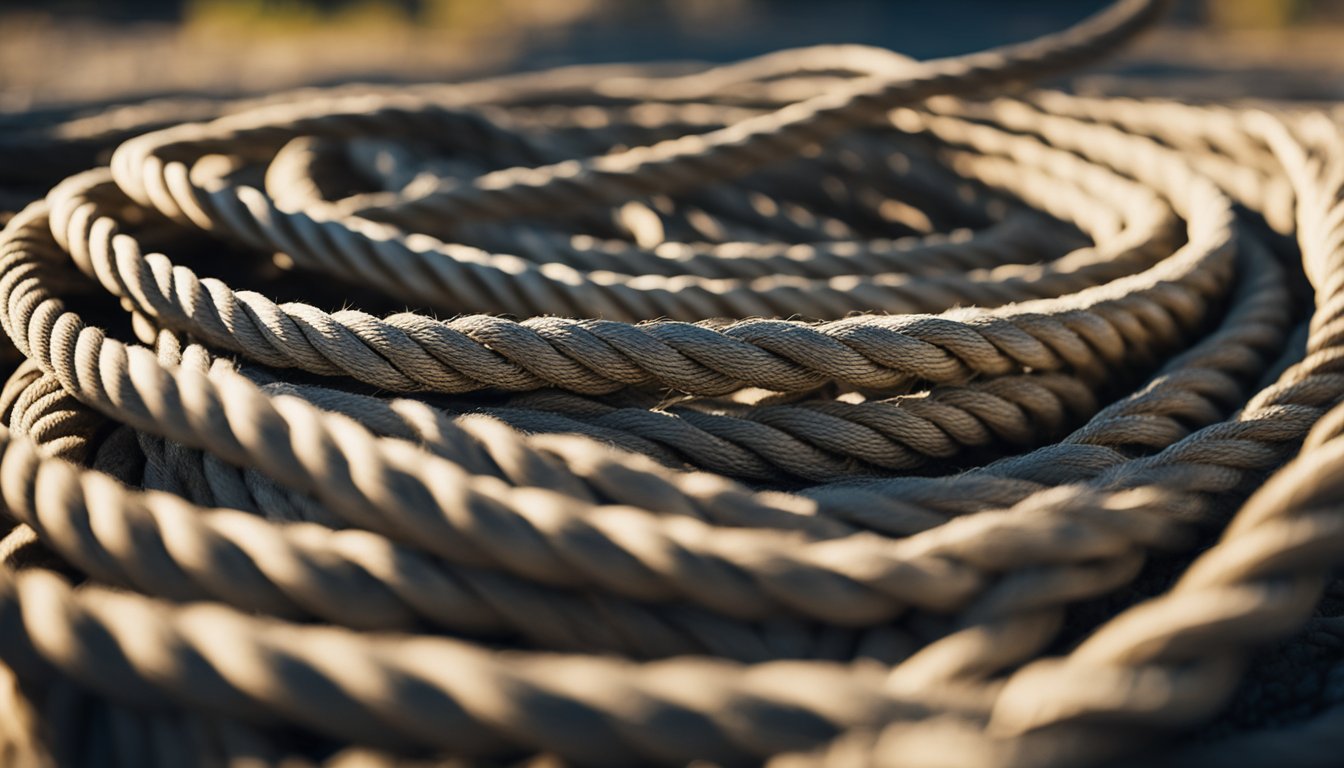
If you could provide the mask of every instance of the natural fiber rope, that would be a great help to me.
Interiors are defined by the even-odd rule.
[[[1344,456],[1341,209],[1344,139],[1329,115],[1036,94],[990,98],[988,90],[1068,70],[1124,42],[1166,3],[1130,0],[1063,34],[981,55],[918,63],[885,51],[841,46],[786,52],[710,70],[578,68],[448,86],[310,91],[247,102],[157,102],[81,118],[54,112],[0,123],[0,202],[52,183],[0,232],[0,324],[24,358],[0,394],[0,491],[13,529],[0,545],[0,742],[8,765],[372,764],[546,755],[574,764],[1080,765],[1134,756],[1210,719],[1229,701],[1254,648],[1299,629],[1344,553],[1344,530],[1333,514]],[[1236,745],[1185,749],[1184,764],[1225,764]],[[1268,734],[1229,743],[1265,753],[1285,739]],[[109,150],[107,168],[71,159]],[[1324,734],[1333,712],[1301,731]]]

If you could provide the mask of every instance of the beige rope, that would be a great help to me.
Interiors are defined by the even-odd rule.
[[[1341,463],[1340,194],[1344,141],[1329,117],[1052,93],[992,98],[992,88],[1068,70],[1117,46],[1160,13],[1162,2],[1128,1],[1058,36],[975,56],[916,63],[889,52],[846,45],[781,53],[704,71],[628,67],[575,68],[447,86],[310,91],[251,101],[156,102],[63,122],[59,116],[35,119],[0,144],[0,187],[46,195],[16,212],[0,234],[0,324],[25,359],[0,393],[0,489],[13,531],[0,543],[0,748],[12,763],[125,764],[397,764],[540,754],[578,764],[1086,765],[1164,747],[1233,697],[1251,651],[1297,630],[1344,551],[1332,510]],[[110,167],[82,170],[67,156],[81,148],[111,152]],[[64,143],[46,139],[42,119],[57,119]]]

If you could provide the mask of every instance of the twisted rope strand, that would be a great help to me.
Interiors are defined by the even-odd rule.
[[[1120,45],[1168,3],[1126,0],[1089,23],[1021,46],[928,63],[857,45],[802,49],[717,68],[581,67],[452,85],[314,90],[238,102],[155,102],[84,117],[41,113],[0,144],[0,157],[33,159],[0,172],[0,192],[32,200],[0,231],[0,324],[24,358],[0,393],[0,492],[10,530],[0,547],[0,689],[18,716],[0,724],[2,754],[59,764],[174,765],[246,760],[335,765],[510,757],[534,751],[579,764],[1085,765],[1128,756],[1206,721],[1231,698],[1252,649],[1301,627],[1341,555],[1344,532],[1331,514],[1344,447],[1344,280],[1339,257],[1344,141],[1329,117],[1292,109],[1242,110],[1040,92],[994,97],[991,89],[1065,71]],[[74,151],[110,153],[110,167],[78,172]],[[1306,280],[1315,306],[1294,305]]]

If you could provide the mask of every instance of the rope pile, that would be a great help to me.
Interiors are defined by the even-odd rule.
[[[6,765],[429,765],[545,759],[564,764],[990,766],[1099,764],[1162,748],[1226,708],[1257,649],[1295,634],[1319,607],[1331,570],[1344,559],[1344,408],[1344,135],[1326,111],[1097,99],[1020,88],[1025,81],[1069,71],[1120,46],[1163,11],[1162,0],[1126,0],[1075,28],[1024,45],[923,63],[884,50],[844,46],[788,51],[718,68],[582,67],[450,85],[308,91],[245,101],[154,101],[81,115],[54,110],[0,121],[0,201],[21,201],[0,236],[0,324],[23,358],[3,389],[0,627]],[[1270,731],[1190,749],[1184,766],[1256,754],[1320,756],[1343,709],[1321,713],[1311,739]]]

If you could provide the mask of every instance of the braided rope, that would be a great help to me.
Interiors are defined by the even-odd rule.
[[[858,46],[808,48],[708,70],[576,68],[448,86],[310,91],[244,102],[158,102],[58,123],[63,143],[30,126],[0,142],[0,188],[50,187],[0,232],[0,324],[24,359],[0,392],[0,493],[11,530],[0,546],[0,687],[9,717],[0,727],[0,755],[37,764],[374,764],[546,754],[579,764],[1080,765],[1129,756],[1209,720],[1229,701],[1254,648],[1300,628],[1344,553],[1344,530],[1333,514],[1344,453],[1341,215],[1344,138],[1328,116],[1035,93],[985,98],[993,88],[1071,69],[1116,47],[1152,20],[1166,2],[1128,0],[1070,31],[999,51],[925,63]],[[65,152],[111,151],[110,167],[81,171]]]

